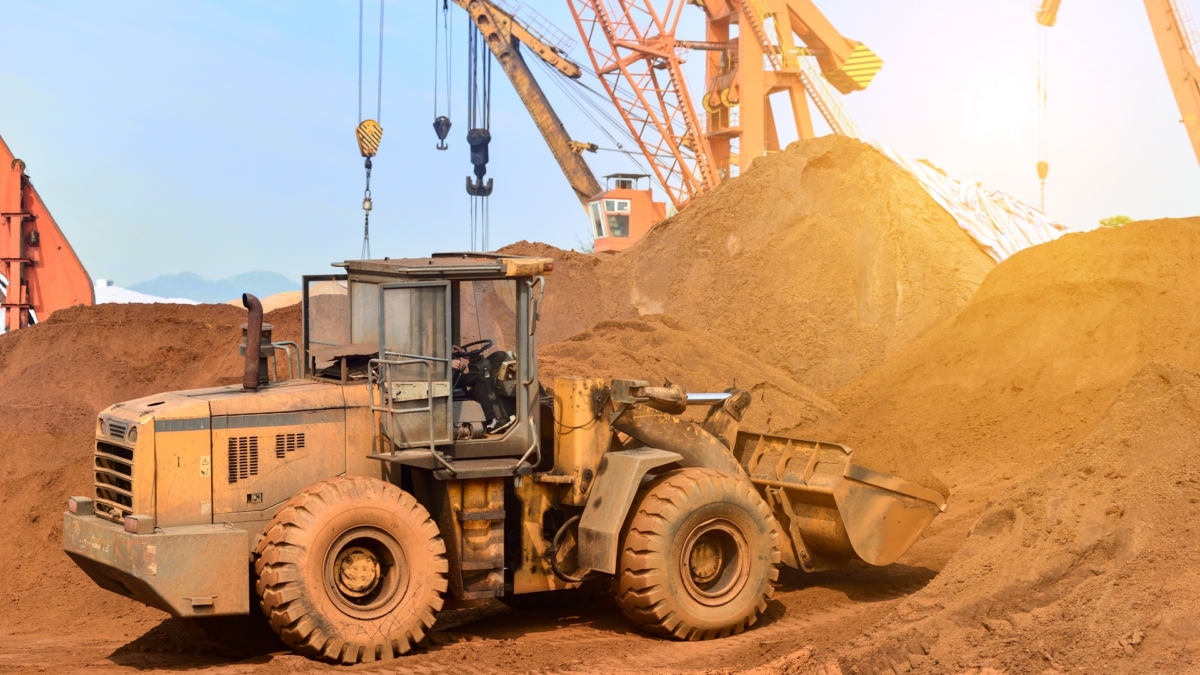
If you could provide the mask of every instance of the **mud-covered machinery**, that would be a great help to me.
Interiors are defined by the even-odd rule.
[[[779,563],[815,572],[858,559],[877,565],[890,564],[914,542],[945,504],[940,495],[912,483],[856,466],[845,446],[749,433],[738,428],[752,397],[743,390],[696,394],[635,380],[557,378],[549,391],[538,384],[536,324],[550,259],[448,253],[425,259],[353,261],[342,264],[346,274],[305,277],[300,376],[272,381],[267,359],[278,347],[263,330],[261,308],[251,296],[244,339],[245,375],[242,385],[156,395],[110,406],[96,423],[95,494],[72,498],[64,519],[64,551],[101,586],[163,610],[210,635],[249,616],[263,617],[294,650],[313,658],[350,663],[398,656],[420,643],[445,604],[496,597],[515,606],[550,598],[575,598],[608,585],[631,622],[651,634],[699,640],[740,632],[755,622],[772,593]]]

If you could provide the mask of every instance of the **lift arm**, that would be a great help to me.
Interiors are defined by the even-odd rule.
[[[1200,162],[1200,66],[1197,53],[1200,47],[1180,4],[1175,0],[1143,0],[1162,60],[1186,130],[1196,157]],[[1038,22],[1049,27],[1054,25],[1061,0],[1043,0],[1037,15]]]
[[[519,45],[524,44],[542,59],[568,77],[579,78],[581,74],[578,66],[562,56],[558,51],[534,35],[509,14],[487,0],[453,0],[456,4],[465,10],[483,35],[488,46],[510,80],[526,107],[579,200],[586,207],[589,199],[602,191],[600,185],[579,153],[575,151],[570,137],[520,53]]]

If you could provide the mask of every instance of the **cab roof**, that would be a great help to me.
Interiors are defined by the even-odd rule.
[[[534,277],[549,274],[553,268],[553,262],[551,258],[472,252],[434,253],[430,258],[412,258],[368,260],[350,260],[340,263],[334,263],[334,267],[343,267],[350,275],[388,276],[455,279],[476,279],[514,277]]]

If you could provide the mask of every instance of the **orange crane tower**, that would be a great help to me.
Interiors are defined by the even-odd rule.
[[[769,96],[783,91],[788,94],[793,120],[800,139],[814,137],[809,102],[816,106],[834,133],[846,133],[846,121],[835,115],[815,89],[815,74],[802,68],[801,56],[815,56],[821,73],[842,95],[865,89],[883,64],[867,46],[842,36],[810,0],[705,0],[707,43],[728,48],[706,47],[706,89],[702,101],[707,117],[706,131],[719,176],[727,177],[747,168],[754,158],[781,148]],[[738,37],[730,43],[731,25],[737,25]],[[732,151],[734,138],[739,152]]]
[[[583,0],[567,0],[597,74],[648,161],[656,179],[676,208],[748,167],[755,158],[779,149],[778,132],[768,96],[787,91],[797,132],[802,139],[814,136],[808,105],[814,105],[835,133],[847,132],[848,122],[822,100],[815,78],[822,77],[844,94],[867,87],[883,62],[865,46],[840,34],[810,0]],[[676,30],[686,4],[698,5],[706,14],[706,39],[699,41],[676,39]],[[690,50],[707,53],[703,95],[696,101],[689,91],[682,66]]]
[[[1143,0],[1167,76],[1182,117],[1181,121],[1184,125],[1196,157],[1200,162],[1200,62],[1200,39],[1181,0]],[[1038,22],[1046,26],[1052,26],[1056,23],[1057,13],[1061,0],[1043,0],[1037,15]]]

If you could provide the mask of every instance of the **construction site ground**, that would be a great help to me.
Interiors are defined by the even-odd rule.
[[[866,145],[836,136],[795,144],[701,198],[626,252],[605,258],[522,242],[505,250],[555,257],[538,334],[542,382],[564,375],[669,379],[693,391],[746,387],[754,396],[745,429],[847,442],[858,461],[950,494],[947,510],[899,563],[881,569],[862,564],[810,575],[786,569],[763,619],[743,635],[701,643],[669,642],[635,632],[608,598],[566,610],[516,611],[494,602],[446,611],[422,648],[401,659],[350,669],[384,673],[665,672],[795,674],[933,673],[937,674],[1200,673],[1200,570],[1200,474],[1194,449],[1200,421],[1200,218],[1150,221],[1066,236],[994,264],[912,179]],[[227,674],[340,670],[276,650],[242,661],[205,653],[164,614],[97,588],[61,551],[61,511],[71,494],[89,494],[94,415],[110,403],[162,391],[237,382],[242,369],[237,344],[245,312],[227,305],[108,305],[61,310],[41,325],[0,337],[0,449],[0,511],[7,517],[0,538],[0,672],[113,672],[203,670]],[[278,340],[299,337],[299,306],[269,312]]]

